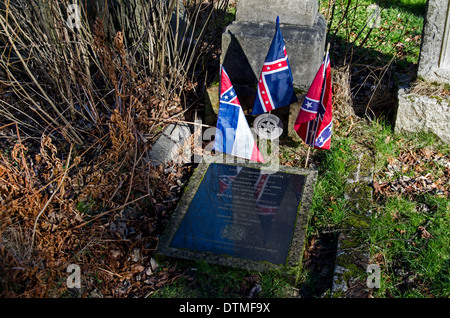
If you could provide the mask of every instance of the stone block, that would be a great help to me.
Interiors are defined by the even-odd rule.
[[[315,21],[316,16],[318,12],[318,0],[274,0],[270,1],[264,0],[242,0],[237,2],[236,21],[241,22],[274,22],[279,15],[281,23],[290,24],[312,26]]]
[[[276,26],[275,19],[272,23],[266,22],[262,23],[254,22],[234,22],[228,26],[222,36],[222,49],[221,62],[224,66],[234,85],[240,84],[255,88],[272,40],[275,33]],[[326,22],[323,16],[318,13],[312,26],[292,25],[280,23],[280,28],[284,39],[293,76],[293,81],[294,87],[306,90],[308,89],[322,62],[325,48],[326,32]]]
[[[450,100],[445,98],[412,94],[406,93],[404,89],[400,89],[398,95],[398,107],[395,124],[395,132],[398,133],[402,131],[412,132],[427,131],[431,131],[446,143],[450,143],[450,131],[449,127],[450,117]]]
[[[184,124],[169,124],[155,142],[149,152],[150,161],[156,165],[164,164],[169,161],[172,161],[178,163],[187,163],[191,162],[191,131],[188,125]]]

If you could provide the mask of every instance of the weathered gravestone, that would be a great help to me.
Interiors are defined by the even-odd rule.
[[[427,4],[427,12],[424,24],[422,38],[422,42],[418,72],[418,75],[430,82],[441,82],[446,83],[450,82],[450,21],[449,0],[429,0]]]
[[[280,167],[278,171],[265,171],[263,167],[252,164],[228,164],[218,163],[201,163],[194,173],[184,194],[160,239],[158,253],[169,256],[195,260],[203,260],[215,264],[257,270],[264,270],[272,268],[282,268],[298,266],[301,261],[313,188],[317,172],[298,168]]]
[[[434,83],[450,84],[450,17],[449,0],[429,0],[427,4],[427,13],[423,29],[421,51],[419,61],[418,76],[427,82],[431,85]],[[408,87],[399,89],[398,98],[398,106],[395,127],[396,132],[406,131],[410,132],[427,131],[431,131],[441,138],[445,142],[450,143],[450,100],[444,97],[420,94],[410,92]]]
[[[280,16],[280,27],[285,43],[293,76],[294,86],[298,88],[307,89],[310,85],[323,59],[323,54],[325,47],[326,22],[322,14],[318,13],[318,0],[275,0],[271,1],[261,0],[241,0],[237,2],[236,19],[232,24],[228,26],[222,36],[222,47],[221,62],[235,85],[243,85],[252,86],[256,84],[275,32],[276,17]]]

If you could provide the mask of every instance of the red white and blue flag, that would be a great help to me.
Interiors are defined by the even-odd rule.
[[[258,148],[246,119],[238,98],[228,75],[221,64],[220,76],[219,99],[220,100],[218,115],[217,126],[215,140],[213,150],[251,160],[261,162],[265,162]]]
[[[305,98],[295,123],[294,128],[297,133],[308,146],[318,149],[330,149],[330,143],[332,131],[332,95],[331,72],[329,53],[327,52],[323,62],[318,71]]]
[[[276,31],[260,75],[255,101],[253,106],[252,115],[257,115],[265,113],[277,108],[289,105],[297,100],[294,90],[293,83],[293,78],[284,41],[282,35],[279,24],[279,19],[277,16],[276,25]]]

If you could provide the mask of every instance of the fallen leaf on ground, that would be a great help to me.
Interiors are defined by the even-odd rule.
[[[432,236],[423,226],[419,226],[418,229],[419,234],[422,239],[427,239],[432,238]]]

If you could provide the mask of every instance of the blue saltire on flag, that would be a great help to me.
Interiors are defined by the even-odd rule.
[[[220,85],[219,89],[220,99],[216,133],[214,145],[213,149],[216,151],[260,162],[264,162],[253,136],[235,91],[228,75],[221,64]]]
[[[284,41],[282,35],[279,24],[279,17],[277,17],[276,24],[276,31],[274,36],[259,78],[257,92],[253,106],[252,115],[258,115],[272,110],[281,107],[289,105],[297,100],[294,90],[293,83],[293,78]]]
[[[332,131],[332,93],[331,70],[329,54],[328,51],[309,89],[301,108],[295,123],[294,128],[297,133],[308,146],[320,149],[330,149],[330,143]]]

